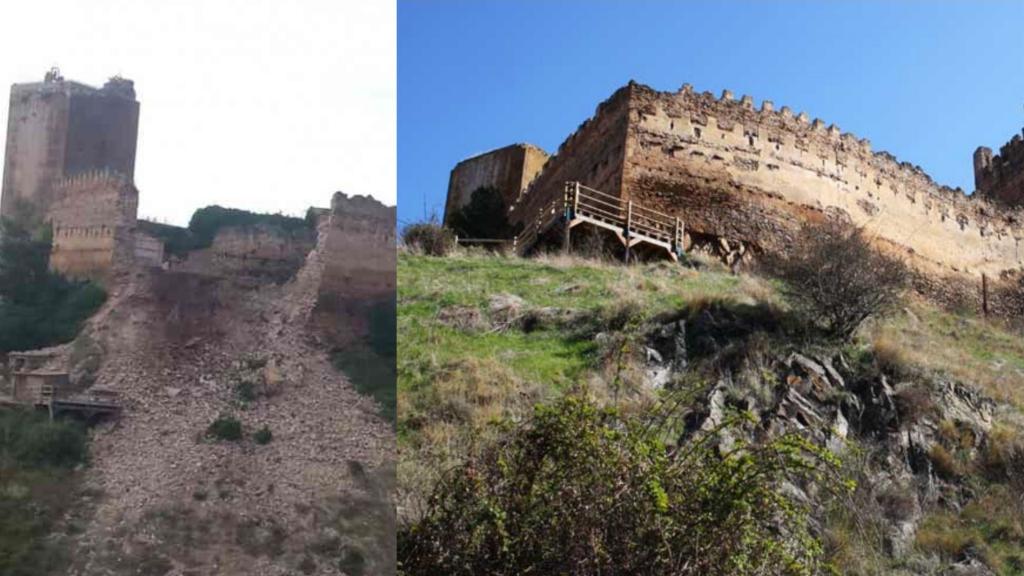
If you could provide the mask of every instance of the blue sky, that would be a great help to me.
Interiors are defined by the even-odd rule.
[[[925,169],[937,182],[973,191],[972,153],[979,144],[996,149],[1024,127],[1024,2],[1019,1],[727,2],[520,0],[398,0],[398,191],[400,224],[418,220],[431,211],[442,212],[450,168],[460,159],[514,142],[531,142],[551,151],[594,110],[597,104],[630,79],[664,90],[674,90],[686,82],[717,95],[724,89],[794,108],[871,140],[874,150],[886,150]]]

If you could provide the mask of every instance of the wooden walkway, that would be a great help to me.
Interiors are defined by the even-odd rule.
[[[572,229],[582,224],[609,231],[617,237],[625,249],[625,260],[629,260],[632,249],[640,245],[648,245],[664,250],[673,261],[677,261],[683,252],[684,225],[681,219],[644,207],[636,203],[582,185],[578,182],[567,182],[564,195],[543,206],[535,217],[528,221],[523,231],[513,239],[513,250],[520,255],[524,255],[534,248],[540,238],[554,226],[561,223],[563,227],[563,249],[567,251],[570,245]]]
[[[11,408],[28,407],[47,410],[51,418],[55,417],[57,414],[70,412],[79,414],[87,418],[91,418],[95,416],[116,413],[120,411],[121,407],[118,403],[112,400],[80,395],[64,397],[54,397],[52,389],[47,391],[44,387],[36,398],[29,400],[18,399],[8,396],[0,396],[0,408],[5,407]]]

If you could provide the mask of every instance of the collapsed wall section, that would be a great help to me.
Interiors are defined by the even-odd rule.
[[[397,248],[396,239],[396,206],[386,206],[369,196],[348,196],[339,192],[332,197],[330,213],[323,217],[319,242],[316,250],[321,270],[313,313],[314,323],[337,345],[368,334],[374,308],[384,306],[394,306],[396,291]],[[346,321],[338,322],[340,316]]]
[[[302,266],[308,253],[315,246],[316,239],[312,229],[286,230],[272,225],[256,224],[244,226],[227,226],[217,231],[209,247],[190,251],[181,258],[172,260],[168,266],[172,271],[219,277],[230,278],[241,284],[256,285],[267,283],[282,283],[290,279]]]
[[[523,143],[508,146],[471,157],[458,163],[451,171],[444,216],[446,224],[452,214],[470,202],[473,192],[481,188],[491,188],[498,192],[507,206],[511,206],[544,165],[548,158],[548,154],[538,147],[530,144]]]

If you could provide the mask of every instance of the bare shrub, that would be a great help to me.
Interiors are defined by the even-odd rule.
[[[901,261],[876,251],[865,236],[863,230],[838,221],[830,221],[822,224],[806,224],[799,232],[789,255],[771,258],[766,263],[786,284],[784,291],[797,310],[807,316],[809,320],[823,328],[828,335],[844,340],[849,340],[866,319],[889,312],[900,300],[909,276],[907,268]]]
[[[402,242],[408,248],[416,252],[431,256],[446,256],[454,249],[456,242],[454,233],[440,224],[434,216],[426,221],[410,224],[402,230]]]

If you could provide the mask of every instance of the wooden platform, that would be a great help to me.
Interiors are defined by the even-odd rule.
[[[520,255],[524,255],[534,248],[542,236],[559,223],[563,228],[563,248],[568,251],[571,240],[571,231],[578,226],[585,225],[609,231],[621,242],[625,250],[625,260],[629,260],[632,248],[642,245],[648,245],[664,251],[667,257],[677,262],[683,251],[684,226],[681,219],[642,206],[638,204],[582,185],[578,182],[567,182],[564,196],[554,200],[540,209],[537,214],[513,240],[513,250]]]

